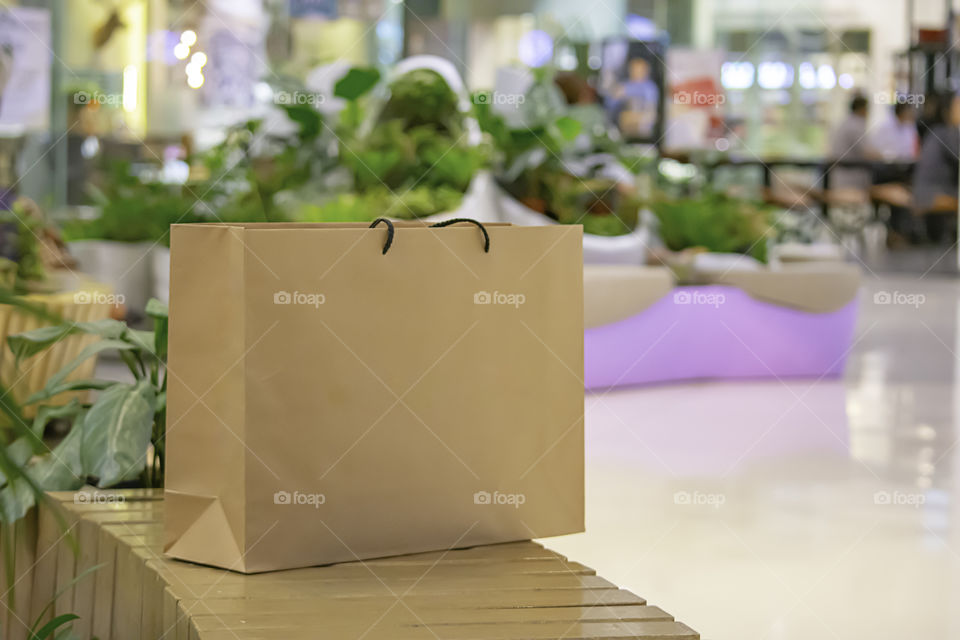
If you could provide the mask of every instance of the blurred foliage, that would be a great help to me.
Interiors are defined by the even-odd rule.
[[[98,212],[95,218],[67,220],[63,225],[65,237],[70,240],[97,239],[125,242],[156,242],[168,245],[170,224],[210,221],[239,222],[287,220],[288,216],[282,202],[282,195],[305,186],[329,168],[330,162],[325,147],[330,141],[324,139],[323,116],[310,105],[278,105],[285,116],[284,132],[272,133],[261,120],[252,120],[228,128],[221,143],[189,159],[192,165],[200,168],[200,177],[192,179],[186,184],[170,184],[139,176],[129,162],[118,162],[109,166],[102,187],[89,186],[91,202],[97,206]]]
[[[63,223],[63,235],[68,241],[93,239],[126,242],[143,242],[158,241],[165,237],[171,224],[177,222],[191,222],[200,219],[194,212],[195,204],[183,186],[154,182],[145,182],[135,175],[129,162],[117,162],[110,166],[102,187],[98,188],[92,185],[88,188],[92,202],[98,206],[98,215],[90,219],[70,219]]]
[[[16,201],[10,211],[0,211],[0,274],[3,286],[11,288],[18,292],[24,292],[29,289],[29,283],[43,281],[47,276],[40,252],[40,243],[37,234],[43,232],[44,222],[29,214],[21,201]]]
[[[498,182],[508,193],[530,209],[547,215],[564,224],[582,224],[586,233],[610,236],[630,233],[637,225],[641,200],[634,187],[611,174],[610,167],[618,163],[623,174],[622,159],[616,152],[625,146],[611,141],[612,130],[605,126],[603,114],[598,105],[567,105],[551,74],[543,69],[532,70],[533,82],[522,100],[514,100],[510,107],[516,111],[507,117],[505,109],[497,107],[496,96],[488,92],[476,92],[473,100],[480,127],[490,139],[495,150],[493,162]]]
[[[22,518],[42,495],[42,491],[72,491],[90,482],[101,488],[132,482],[142,487],[162,486],[165,459],[167,308],[155,299],[147,304],[147,313],[154,321],[154,331],[135,330],[118,321],[110,319],[49,325],[7,336],[7,344],[19,367],[69,336],[81,334],[95,338],[72,361],[68,362],[46,382],[44,388],[28,397],[23,404],[36,407],[36,416],[29,420],[0,381],[0,391],[5,399],[0,406],[3,427],[0,431],[0,522],[8,524]],[[98,379],[70,379],[70,374],[85,361],[107,351],[113,351],[130,370],[134,379],[132,383]],[[45,427],[53,419],[70,422],[70,428],[65,437],[51,449],[43,440]],[[91,401],[74,398],[68,404],[56,404],[54,400],[64,392],[97,391],[98,395]],[[148,456],[150,446],[154,455]]]
[[[731,197],[722,193],[708,192],[698,197],[678,198],[656,198],[650,205],[659,222],[659,233],[667,248],[673,251],[695,248],[702,248],[713,252],[738,253],[749,255],[762,262],[766,262],[768,240],[772,234],[773,208],[761,203]]]
[[[364,111],[376,109],[375,96],[371,95],[379,81],[379,74],[373,69],[353,68],[336,84],[335,95],[347,101],[337,125],[338,159],[345,174],[340,192],[322,203],[301,206],[298,217],[313,221],[368,221],[380,216],[403,218],[419,218],[458,208],[476,172],[486,163],[486,151],[469,143],[465,126],[465,115],[459,111],[457,97],[441,75],[429,69],[415,69],[400,76],[388,86],[389,94],[376,117]]]
[[[19,294],[57,290],[59,284],[51,270],[73,266],[73,260],[65,250],[59,229],[49,221],[41,208],[29,198],[19,197],[8,210],[0,211],[0,286]]]

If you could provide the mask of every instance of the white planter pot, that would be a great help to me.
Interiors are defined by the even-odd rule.
[[[162,246],[155,246],[151,253],[152,289],[152,296],[167,304],[169,302],[170,264],[170,252],[169,248]]]
[[[585,233],[583,237],[583,256],[584,264],[628,264],[641,265],[646,263],[649,235],[645,228],[639,226],[630,233],[618,236],[601,236]],[[558,224],[555,220],[546,215],[530,209],[515,199],[498,186],[494,185],[495,197],[502,221],[521,226],[538,226]]]
[[[83,240],[69,243],[68,249],[78,262],[79,271],[91,276],[96,280],[112,287],[115,293],[123,296],[123,300],[128,312],[142,313],[150,294],[152,286],[151,272],[152,268],[151,254],[153,243],[128,243],[99,240]]]

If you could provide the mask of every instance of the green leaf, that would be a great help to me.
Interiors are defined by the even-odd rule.
[[[65,366],[47,381],[47,388],[60,385],[65,381],[69,374],[82,364],[85,360],[104,351],[112,349],[120,351],[128,351],[134,349],[135,345],[125,341],[113,339],[106,339],[91,344],[84,348],[76,358]]]
[[[145,311],[147,316],[156,319],[162,318],[165,319],[169,317],[168,305],[155,298],[151,298],[147,303]]]
[[[28,438],[22,436],[6,446],[6,452],[9,457],[10,461],[18,467],[23,467],[29,461],[33,454],[33,450],[30,442]],[[6,485],[8,479],[5,473],[0,468],[0,486]]]
[[[49,421],[56,418],[63,418],[75,415],[83,409],[75,399],[69,403],[61,406],[44,406],[39,408],[30,429],[30,434],[18,438],[9,445],[6,450],[11,461],[19,467],[24,467],[35,454],[48,451],[47,447],[42,440],[44,429]],[[0,487],[8,481],[6,475],[0,469]]]
[[[48,348],[57,342],[70,335],[80,333],[97,335],[103,338],[114,339],[120,338],[126,329],[126,324],[109,318],[97,321],[91,322],[80,322],[43,327],[12,335],[7,337],[7,342],[17,361],[34,355]]]
[[[27,471],[36,484],[45,491],[67,491],[79,489],[83,485],[87,475],[84,471],[81,456],[81,449],[84,437],[84,425],[86,414],[77,419],[65,438],[47,455],[33,462]]]
[[[14,291],[7,287],[0,287],[0,304],[9,305],[40,319],[51,323],[58,324],[63,323],[63,318],[57,314],[50,311],[42,305],[29,301],[25,298]]]
[[[334,89],[334,96],[352,101],[357,99],[371,90],[380,81],[380,73],[376,68],[368,67],[354,67],[349,70],[346,75],[337,82]]]
[[[29,436],[30,434],[27,426],[28,422],[23,415],[22,409],[10,390],[0,381],[0,415],[6,416],[6,420],[0,423],[0,426],[11,427],[20,434]]]
[[[24,517],[36,501],[36,496],[30,484],[22,477],[12,479],[0,492],[0,522],[11,524]]]
[[[151,355],[154,355],[155,343],[155,336],[153,331],[147,331],[132,329],[128,329],[122,338],[134,345],[139,349]]]
[[[167,354],[168,328],[169,322],[169,310],[167,305],[155,298],[151,298],[148,302],[146,308],[146,314],[154,320],[154,333],[155,339],[154,352],[158,358],[165,362]]]
[[[563,116],[556,120],[555,125],[564,139],[571,142],[574,139],[580,134],[582,126],[580,122],[568,116]]]
[[[29,640],[47,640],[54,637],[54,634],[60,627],[80,618],[77,614],[67,613],[55,617],[40,629],[30,635]]]
[[[92,379],[83,379],[79,380],[71,380],[52,387],[48,384],[45,388],[36,392],[27,398],[24,404],[29,405],[44,401],[66,392],[73,391],[96,390],[102,390],[108,388],[116,383],[116,381]]]
[[[85,570],[79,574],[55,593],[51,599],[41,611],[31,627],[29,640],[39,639],[37,628],[40,623],[54,605],[61,595],[74,587],[87,577],[104,566],[104,564],[97,564]],[[62,614],[65,615],[73,615],[71,614]]]
[[[304,140],[311,140],[317,137],[321,131],[322,121],[322,115],[310,105],[287,104],[281,106],[285,111],[290,120],[299,125],[300,131],[300,138]]]
[[[117,384],[101,394],[85,416],[83,427],[84,435],[81,445],[81,457],[85,474],[99,478],[98,487],[108,487],[138,476],[145,466],[147,449],[150,443],[156,401],[155,390],[149,380],[142,380],[134,384]]]

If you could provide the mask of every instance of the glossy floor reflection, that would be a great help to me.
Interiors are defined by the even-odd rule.
[[[670,385],[586,395],[587,480],[587,533],[545,540],[546,545],[597,569],[598,573],[658,604],[711,640],[843,638],[850,639],[960,638],[960,536],[955,525],[953,503],[960,487],[958,432],[960,348],[960,284],[953,278],[932,275],[868,278],[864,285],[857,341],[844,380],[804,380]],[[901,304],[882,304],[884,291]]]

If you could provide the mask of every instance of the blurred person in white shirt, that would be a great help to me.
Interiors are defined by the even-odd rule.
[[[912,105],[898,101],[886,118],[873,129],[871,140],[871,146],[874,152],[883,160],[889,162],[911,162],[915,160],[919,149],[918,136],[916,124],[916,112]]]
[[[831,161],[863,162],[870,159],[872,149],[870,143],[867,126],[868,101],[858,92],[851,101],[849,114],[831,133],[830,157]],[[871,184],[871,172],[868,168],[846,167],[831,167],[830,178],[830,189],[867,191]]]

